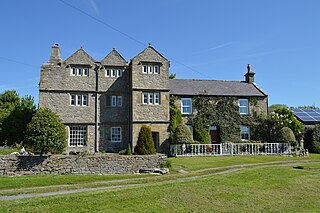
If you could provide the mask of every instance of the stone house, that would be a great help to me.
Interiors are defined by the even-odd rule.
[[[82,47],[65,60],[60,57],[60,46],[56,43],[52,48],[49,62],[45,63],[41,66],[39,89],[39,107],[47,107],[56,112],[66,126],[68,134],[68,144],[67,151],[78,151],[97,152],[101,151],[116,152],[126,149],[130,143],[132,149],[136,144],[141,125],[148,125],[151,129],[157,151],[164,151],[168,142],[169,108],[170,95],[174,95],[179,97],[178,103],[184,116],[192,114],[192,98],[204,92],[210,97],[229,96],[235,97],[239,102],[240,113],[250,113],[253,108],[263,114],[267,114],[268,97],[254,82],[254,74],[249,66],[245,82],[223,81],[210,81],[179,79],[168,80],[170,62],[150,45],[132,59],[129,63],[114,49],[104,58],[100,61],[94,60]],[[254,106],[250,105],[249,99],[254,97],[258,100],[258,104]]]

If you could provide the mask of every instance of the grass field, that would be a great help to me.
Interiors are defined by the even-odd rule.
[[[0,156],[9,154],[13,152],[19,152],[19,150],[14,148],[6,148],[0,147]]]
[[[320,212],[320,155],[312,155],[306,158],[275,157],[269,156],[210,157],[170,158],[174,170],[172,174],[160,176],[123,175],[83,175],[12,177],[0,177],[0,195],[7,190],[17,191],[22,190],[28,191],[27,187],[44,186],[58,186],[63,183],[77,188],[97,186],[104,186],[108,184],[120,184],[115,182],[107,182],[114,180],[125,180],[121,184],[136,184],[129,187],[108,189],[95,191],[46,197],[36,197],[10,201],[0,201],[0,212]],[[256,165],[249,167],[241,167],[240,164],[247,164],[286,161],[305,166],[305,169],[295,169],[290,164],[262,165]],[[196,170],[233,165],[237,165],[238,171],[224,174],[214,175],[217,171],[222,171],[226,169],[200,171]],[[37,193],[47,192],[48,188],[39,188]],[[189,173],[183,174],[176,172],[182,169]],[[197,177],[199,179],[183,179],[185,177]]]

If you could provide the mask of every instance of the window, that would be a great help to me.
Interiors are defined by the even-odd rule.
[[[73,106],[88,106],[88,96],[86,95],[75,94],[71,94],[70,97],[70,105]]]
[[[148,104],[153,105],[151,104],[159,105],[160,103],[160,94],[159,92],[153,93],[144,92],[142,97],[143,99],[143,104]]]
[[[151,64],[147,65],[143,65],[142,68],[142,73],[145,74],[159,74],[159,65],[154,65]]]
[[[89,74],[89,68],[77,67],[72,67],[71,70],[71,76],[88,76]]]
[[[121,77],[122,75],[122,70],[120,69],[116,70],[118,71],[117,76],[117,77]]]
[[[114,108],[116,106],[116,102],[117,98],[116,96],[112,96],[112,97],[111,101],[112,99],[111,104]]]
[[[187,127],[188,127],[190,131],[192,136],[193,136],[193,126],[191,125],[187,125]]]
[[[69,146],[73,147],[78,146],[86,146],[87,134],[87,127],[81,126],[72,126],[74,127],[70,127],[69,134]]]
[[[248,99],[239,99],[239,110],[240,114],[249,114]]]
[[[111,77],[116,77],[116,69],[112,69]]]
[[[110,69],[106,69],[106,74],[105,75],[106,77],[110,77]]]
[[[241,140],[246,141],[250,140],[250,128],[246,126],[240,126],[240,128]]]
[[[83,76],[88,76],[88,68],[84,68],[83,71]]]
[[[121,127],[112,127],[111,130],[111,142],[121,142]]]
[[[160,102],[160,97],[159,93],[154,93],[154,104],[159,104]]]
[[[159,67],[160,66],[156,65],[154,67],[154,74],[159,74]]]
[[[122,107],[122,96],[117,96],[117,100],[118,98],[117,102],[119,107]]]
[[[181,104],[181,108],[182,114],[192,114],[192,99],[190,98],[182,98],[181,101],[182,101]]]

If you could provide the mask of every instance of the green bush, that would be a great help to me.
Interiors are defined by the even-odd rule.
[[[295,136],[292,130],[288,127],[284,127],[280,129],[277,134],[277,141],[280,142],[285,143],[289,143],[294,146],[297,144]]]
[[[308,152],[315,153],[319,153],[320,155],[320,125],[315,125],[314,127],[308,128],[306,129],[304,137],[304,147],[310,151]]]
[[[125,153],[127,155],[132,155],[132,153],[130,144],[129,143]]]
[[[54,153],[61,153],[65,148],[67,144],[67,137],[66,130],[64,124],[60,120],[58,116],[48,108],[40,108],[34,115],[31,120],[26,129],[25,144],[28,148],[33,150],[33,152],[37,152],[41,154],[41,155],[49,152]]]
[[[170,134],[170,141],[173,142],[174,138],[174,133],[178,125],[182,123],[182,115],[180,109],[178,109],[174,102],[175,102],[175,98],[173,97],[171,97],[170,100],[170,122],[168,128],[168,130]]]
[[[152,132],[150,128],[148,126],[144,125],[143,125],[140,130],[136,147],[135,148],[135,153],[141,155],[156,154],[156,152],[153,139],[152,136]]]
[[[182,123],[178,125],[175,131],[173,141],[176,145],[177,144],[193,143],[193,140],[192,135],[190,129],[184,124]]]

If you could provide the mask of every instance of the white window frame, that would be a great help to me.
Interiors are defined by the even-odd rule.
[[[121,143],[122,139],[122,131],[121,127],[111,127],[110,132],[111,142],[116,143]],[[120,132],[115,132],[115,131],[119,131]]]
[[[154,69],[154,74],[159,74],[159,65],[154,65],[153,71]]]
[[[106,77],[110,77],[111,73],[110,67],[109,69],[108,67],[105,71],[105,75]]]
[[[143,98],[142,103],[144,104],[148,104],[148,99],[149,97],[147,92],[144,92],[142,96],[142,100]]]
[[[152,93],[148,93],[148,104],[154,104],[154,94]]]
[[[184,115],[188,115],[192,114],[192,98],[181,98],[181,113]],[[185,101],[190,101],[190,105],[184,105],[183,101],[184,102]],[[184,108],[190,108],[190,112],[186,112],[185,113]]]
[[[70,106],[88,106],[88,95],[78,94],[70,94]]]
[[[83,69],[81,68],[77,68],[77,76],[82,76],[82,75],[83,71],[82,73]]]
[[[122,107],[122,96],[117,96],[117,103],[118,107]]]
[[[117,69],[117,77],[121,77],[122,75],[122,69]]]
[[[159,92],[155,92],[153,96],[154,96],[154,103],[155,105],[159,105],[160,103],[160,93]]]
[[[89,74],[89,69],[88,68],[84,68],[82,69],[83,73],[83,76],[88,76]]]
[[[78,67],[74,66],[76,67],[71,67],[70,70],[70,75],[73,76],[89,76],[89,68],[87,67]]]
[[[73,67],[71,67],[71,76],[76,76],[77,74],[77,68]]]
[[[249,141],[250,139],[250,127],[246,126],[240,126],[240,137],[242,141]],[[243,135],[247,135],[247,137],[243,137]]]
[[[247,99],[240,99],[238,100],[239,112],[240,114],[245,115],[249,114],[249,100]],[[244,100],[246,104],[244,105],[242,105],[242,103]],[[242,109],[245,109],[246,112],[242,112]]]
[[[148,67],[147,69],[148,66],[147,65],[143,65],[142,68],[142,73],[147,74],[148,72]]]
[[[148,65],[148,74],[153,74],[153,65]]]
[[[115,69],[111,69],[111,77],[116,77],[117,74],[117,70]]]
[[[146,105],[159,105],[161,101],[160,99],[161,97],[160,95],[162,94],[159,92],[143,92],[142,97],[142,103]]]
[[[87,145],[87,140],[88,130],[86,126],[70,126],[69,129],[69,137],[68,146],[71,147],[83,147]]]

